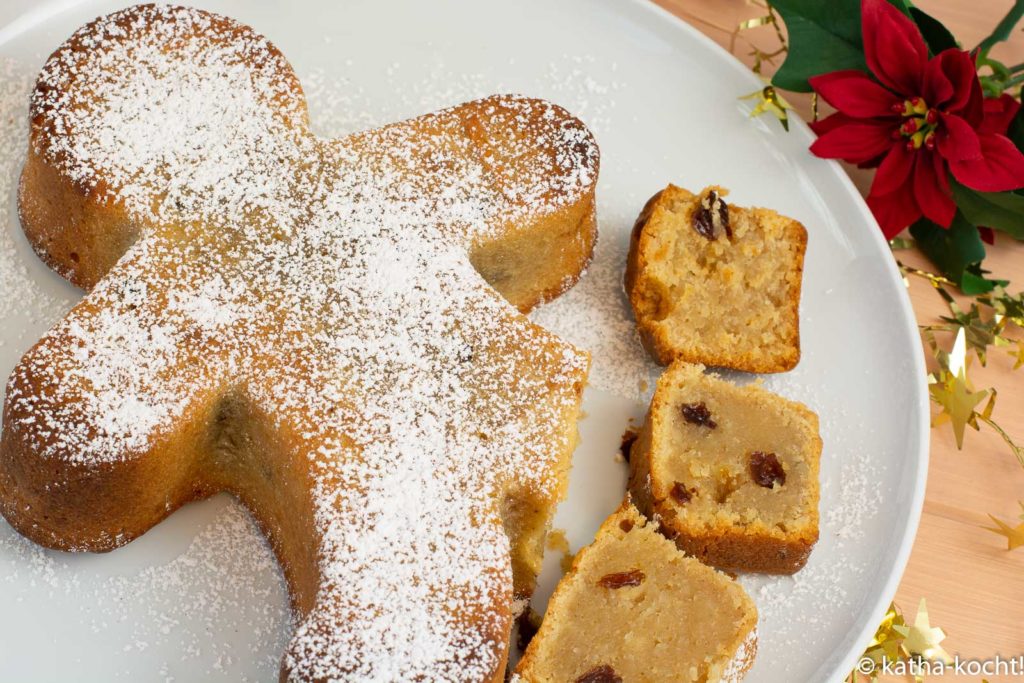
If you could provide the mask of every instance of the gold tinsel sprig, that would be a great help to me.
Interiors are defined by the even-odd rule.
[[[1024,326],[1024,293],[1011,294],[1002,286],[995,287],[991,292],[977,296],[966,310],[954,298],[947,289],[954,284],[942,276],[906,266],[897,261],[905,278],[912,276],[926,279],[943,299],[949,310],[949,316],[941,316],[941,324],[920,326],[923,340],[935,362],[936,370],[928,375],[930,397],[940,410],[932,419],[933,427],[948,423],[952,426],[958,448],[962,449],[965,431],[968,426],[978,431],[982,422],[999,434],[1019,463],[1024,468],[1024,449],[993,417],[998,394],[994,387],[977,390],[971,382],[969,370],[972,357],[976,357],[982,365],[986,364],[990,350],[996,348],[1006,349],[1015,358],[1014,371],[1024,365],[1024,340],[1019,335]],[[1013,527],[989,514],[996,526],[984,528],[1006,537],[1009,551],[1024,546],[1024,524]],[[938,339],[940,333],[952,334],[953,344],[947,349]]]
[[[891,603],[874,636],[862,655],[857,666],[845,679],[847,683],[864,683],[877,680],[886,665],[892,666],[901,662],[908,663],[913,659],[933,661],[953,662],[950,656],[941,646],[941,642],[947,637],[942,629],[931,625],[925,599],[922,598],[912,625],[907,624],[900,610],[895,603]]]
[[[748,54],[753,58],[752,71],[763,79],[765,86],[739,99],[755,100],[756,104],[749,114],[751,118],[766,114],[770,114],[778,120],[785,130],[789,131],[789,113],[794,108],[769,81],[764,74],[765,65],[774,65],[776,58],[788,53],[788,44],[777,13],[768,1],[748,0],[751,4],[763,11],[762,15],[740,22],[732,32],[730,42],[730,52],[735,52],[737,40],[743,40],[750,49]],[[742,32],[764,26],[772,26],[777,45],[774,49],[766,51],[744,37]],[[816,98],[814,100],[815,117],[816,119]]]

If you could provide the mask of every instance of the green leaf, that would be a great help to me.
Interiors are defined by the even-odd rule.
[[[965,273],[980,272],[976,269],[985,257],[985,248],[976,227],[965,219],[958,211],[950,228],[946,229],[925,218],[919,220],[911,226],[910,231],[922,251],[940,270],[944,275],[961,287],[964,285]],[[977,286],[973,278],[968,277],[968,286]]]
[[[959,47],[956,39],[944,25],[933,17],[916,7],[909,7],[909,14],[919,28],[932,55],[936,55],[946,49]]]
[[[771,5],[781,16],[787,28],[789,48],[785,61],[772,79],[772,84],[781,89],[803,92],[811,92],[808,78],[837,70],[854,69],[867,71],[861,33],[860,1],[856,0],[835,0],[828,2],[817,0],[772,0]],[[909,17],[910,6],[907,0],[888,0]]]
[[[966,219],[974,224],[989,227],[1006,233],[1019,240],[1024,239],[1024,196],[1009,192],[990,193],[977,191],[966,187],[951,178],[951,186],[955,202]]]
[[[989,272],[981,268],[979,263],[965,268],[959,287],[964,294],[973,296],[990,292],[994,290],[996,286],[1000,286],[1004,287],[1010,283],[1006,280],[994,280],[986,278],[985,275]]]
[[[992,46],[999,42],[1008,40],[1013,29],[1024,15],[1024,0],[1017,0],[1008,12],[998,24],[991,34],[981,42],[978,46],[983,55],[987,55]]]
[[[888,0],[889,4],[894,6],[907,16],[911,16],[911,12],[913,5],[910,0]]]
[[[1022,107],[1011,121],[1006,134],[1009,139],[1015,144],[1018,149],[1024,152],[1024,107]]]
[[[860,3],[852,0],[839,0],[835,2],[822,2],[818,0],[773,0],[772,5],[783,19],[787,30],[789,49],[786,59],[772,79],[773,85],[788,90],[803,92],[812,91],[807,78],[824,73],[846,69],[866,70],[861,37]]]

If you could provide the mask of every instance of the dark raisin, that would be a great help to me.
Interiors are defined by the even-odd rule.
[[[631,587],[640,585],[645,580],[645,574],[637,569],[623,572],[608,574],[598,580],[598,585],[604,588],[615,589],[626,587]]]
[[[717,206],[718,216],[720,223],[726,234],[727,238],[731,240],[733,236],[728,209],[727,203],[715,194],[718,205]]]
[[[621,530],[628,533],[634,528],[634,522],[629,519],[625,519],[619,522],[619,526]]]
[[[714,227],[710,212],[702,206],[693,213],[693,226],[696,232],[706,239],[711,240],[715,240]]]
[[[638,433],[632,429],[626,429],[622,435],[620,445],[620,452],[627,463],[630,462],[631,452],[632,447],[638,437]]]
[[[724,231],[728,238],[732,239],[732,234],[727,205],[714,190],[702,197],[698,209],[693,213],[692,224],[697,233],[709,240],[716,240],[720,231]]]
[[[684,404],[681,407],[682,414],[686,421],[692,424],[703,426],[713,429],[717,428],[717,423],[711,419],[711,415],[704,402]]]
[[[623,679],[617,674],[611,666],[607,665],[602,665],[592,669],[578,677],[575,683],[622,683]]]
[[[541,621],[540,615],[531,607],[527,607],[517,618],[518,632],[517,644],[521,652],[525,651],[531,641],[538,631]]]
[[[687,489],[683,483],[679,482],[675,482],[675,483],[670,491],[670,495],[678,504],[683,505],[687,504],[692,500],[692,496],[697,492],[695,488]]]
[[[774,453],[767,453],[759,451],[753,451],[749,457],[749,467],[752,478],[758,485],[767,488],[774,488],[774,484],[784,485],[786,480],[786,474],[781,464]]]

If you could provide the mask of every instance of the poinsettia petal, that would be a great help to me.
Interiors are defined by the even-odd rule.
[[[912,192],[894,192],[883,195],[870,194],[866,199],[868,205],[879,224],[886,238],[891,239],[897,235],[904,229],[921,217],[922,213],[916,202]]]
[[[980,158],[982,151],[977,132],[963,119],[958,116],[944,114],[940,114],[940,126],[936,133],[937,148],[942,156],[952,163],[972,159],[976,160]]]
[[[810,122],[809,126],[819,137],[836,128],[855,122],[856,120],[840,112],[838,112],[819,120]]]
[[[894,117],[892,107],[902,100],[859,70],[842,70],[813,77],[809,79],[810,86],[827,102],[843,113],[856,118],[875,118]]]
[[[926,71],[925,90],[925,97],[929,106],[942,108],[945,112],[959,115],[964,118],[973,126],[979,125],[982,112],[982,94],[974,60],[968,52],[955,48],[950,48],[942,52],[929,62],[929,67]],[[944,90],[943,82],[948,83],[949,91]],[[933,89],[935,94],[929,94]],[[940,94],[946,95],[940,98]]]
[[[950,168],[955,178],[964,185],[975,190],[985,192],[1000,192],[1024,188],[1024,156],[1009,139],[1001,135],[985,134],[980,136],[981,158],[958,161],[950,161]]]
[[[990,245],[995,245],[995,234],[993,229],[988,227],[978,226],[978,231],[981,238],[984,242]]]
[[[982,123],[978,128],[979,134],[986,133],[1004,135],[1021,106],[1020,102],[1007,93],[1003,93],[1000,97],[984,99],[984,117]]]
[[[967,101],[963,108],[959,113],[971,125],[977,129],[981,124],[984,118],[984,96],[981,84],[976,71],[977,67],[972,56],[970,64],[975,70],[969,80],[970,89]]]
[[[940,190],[946,195],[952,197],[952,191],[950,185],[950,180],[948,163],[940,154],[932,152],[929,156],[934,167],[934,170]]]
[[[946,176],[945,165],[939,155],[928,151],[920,151],[914,170],[914,177],[913,182],[915,199],[923,214],[929,219],[943,227],[949,227],[956,213],[956,205],[953,200]]]
[[[897,93],[907,96],[920,95],[925,66],[928,59],[928,51],[920,32],[909,18],[885,0],[862,0],[862,31],[866,60],[869,68],[882,83]]]
[[[890,124],[854,120],[854,122],[832,128],[818,138],[810,147],[811,152],[820,157],[827,158],[838,158],[855,164],[865,162],[885,152],[894,142],[891,136],[893,128]]]
[[[878,167],[886,157],[887,153],[883,153],[865,161],[856,164],[856,168],[869,169]]]
[[[922,89],[922,95],[929,107],[937,108],[946,104],[955,94],[954,86],[943,67],[943,61],[939,56],[929,60],[925,68]]]
[[[872,194],[882,195],[904,190],[909,193],[911,189],[911,180],[916,152],[907,150],[905,144],[894,144],[880,165],[872,183],[871,190]]]

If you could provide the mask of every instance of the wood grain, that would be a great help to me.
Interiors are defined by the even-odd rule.
[[[1024,500],[1024,472],[997,434],[987,429],[966,434],[964,451],[958,451],[949,427],[933,429],[928,487],[921,523],[909,563],[895,599],[911,619],[922,596],[927,599],[932,622],[946,631],[945,649],[964,658],[990,659],[997,654],[1007,657],[1024,655],[1024,548],[1007,553],[1004,539],[980,528],[989,524],[988,512],[1012,522],[1021,512],[1017,500]],[[1024,441],[1024,369],[1012,373],[1013,361],[998,349],[990,354],[988,367],[972,367],[972,377],[978,387],[995,386],[1000,392],[994,416],[1018,441]],[[974,46],[987,34],[1012,4],[1011,0],[918,0],[916,4],[945,23],[965,46]],[[728,48],[737,23],[764,12],[743,0],[653,0]],[[995,247],[990,247],[986,264],[997,276],[1011,280],[1015,291],[1024,285],[1024,245],[1000,236]],[[910,295],[919,323],[933,323],[946,308],[929,284],[915,278],[910,285]],[[770,28],[761,28],[743,32],[743,38],[735,41],[734,54],[748,65],[752,63],[748,41],[769,52],[778,44]],[[1018,29],[1010,40],[992,53],[1010,64],[1024,62],[1024,34]],[[901,251],[897,256],[909,265],[932,270],[927,260],[915,251]],[[810,98],[796,95],[790,99],[804,118],[810,118]],[[860,190],[867,192],[871,173],[849,169]],[[991,683],[1017,681],[1024,677],[986,676]],[[949,675],[940,680],[980,680],[976,677]]]

